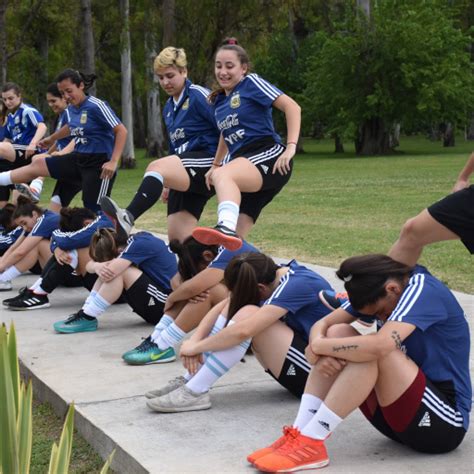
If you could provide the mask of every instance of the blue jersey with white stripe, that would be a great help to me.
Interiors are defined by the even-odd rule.
[[[68,109],[66,109],[59,116],[55,131],[57,131],[61,129],[64,125],[68,125],[70,121],[70,118]],[[59,151],[66,147],[71,141],[73,137],[69,136],[68,137],[60,139],[56,141],[56,147],[57,151]]]
[[[247,252],[253,252],[260,253],[260,251],[252,245],[245,241],[243,241],[241,247],[237,250],[231,251],[223,247],[224,246],[219,247],[218,253],[211,263],[209,264],[208,268],[215,268],[225,270],[228,265],[233,257]]]
[[[264,305],[274,305],[285,309],[288,312],[284,318],[285,323],[307,341],[308,341],[311,328],[317,321],[331,312],[319,299],[319,292],[322,290],[332,290],[331,286],[322,276],[292,260],[287,265],[288,271],[280,280],[279,284],[270,297],[264,303]]]
[[[59,214],[49,210],[47,210],[38,218],[36,223],[29,234],[29,236],[34,237],[39,237],[47,239],[50,239],[54,231],[59,228],[59,222],[60,218]]]
[[[37,130],[39,123],[44,122],[43,116],[41,115],[39,111],[30,105],[22,103],[15,112],[8,114],[4,137],[10,140],[14,144],[25,145],[29,145]]]
[[[12,245],[13,245],[23,233],[23,229],[20,225],[14,229],[8,232],[0,232],[0,252],[3,253]]]
[[[69,105],[68,109],[70,121],[69,120],[70,135],[75,139],[75,152],[83,154],[107,154],[110,159],[113,150],[115,137],[113,129],[121,123],[121,122],[114,112],[106,102],[91,96],[87,96],[85,100],[78,106]]]
[[[281,137],[275,132],[272,116],[272,104],[283,92],[256,74],[249,74],[238,84],[228,96],[221,92],[216,99],[215,108],[215,115],[218,127],[224,138],[232,158],[238,157],[239,149],[261,139],[270,138],[277,143],[281,143]]]
[[[454,386],[456,397],[457,408],[462,413],[464,429],[468,428],[471,407],[472,391],[469,367],[470,333],[465,313],[450,290],[423,267],[416,266],[407,286],[404,290],[396,307],[387,321],[391,321],[411,324],[417,328],[403,341],[402,348],[432,382],[451,382]],[[354,316],[355,312],[349,303],[342,306],[345,310]]]
[[[59,230],[54,231],[51,238],[51,251],[58,247],[63,250],[70,250],[89,247],[93,235],[97,229],[106,228],[115,229],[113,222],[104,214],[100,213],[91,223],[76,231],[70,231],[66,232]]]
[[[204,151],[208,153],[209,157],[214,157],[217,148],[219,137],[219,133],[214,115],[214,106],[207,101],[207,97],[210,91],[204,87],[192,84],[191,80],[186,80],[182,95],[179,101],[176,105],[172,97],[168,99],[163,109],[163,117],[168,133],[170,145],[170,154],[180,153],[194,151]]]
[[[5,131],[6,129],[5,125],[0,124],[0,141],[3,141],[5,137]]]
[[[170,280],[177,272],[177,262],[175,256],[164,241],[148,232],[140,232],[133,235],[128,239],[126,247],[118,258],[129,260],[147,275],[162,288],[167,290],[171,290]]]

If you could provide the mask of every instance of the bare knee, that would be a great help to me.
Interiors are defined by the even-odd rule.
[[[400,236],[400,240],[409,241],[414,243],[419,239],[420,235],[420,227],[418,224],[418,216],[416,216],[407,220],[403,226],[401,230]]]
[[[333,338],[342,337],[351,337],[359,334],[351,325],[347,324],[336,324],[331,326],[330,326],[327,332],[326,336],[329,337]]]

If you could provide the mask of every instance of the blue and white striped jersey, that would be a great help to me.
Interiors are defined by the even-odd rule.
[[[402,348],[432,382],[452,382],[455,390],[457,407],[463,415],[463,424],[466,430],[469,423],[469,415],[471,408],[472,391],[469,367],[470,333],[465,313],[450,290],[441,282],[429,273],[427,269],[421,266],[416,266],[403,293],[396,307],[387,321],[412,324],[416,329],[403,342]],[[356,314],[349,301],[341,306],[352,315]]]
[[[60,218],[59,214],[49,210],[45,210],[43,214],[38,218],[36,223],[28,235],[32,237],[39,237],[47,239],[50,239],[54,231],[59,228],[59,222]]]
[[[250,252],[255,252],[260,253],[260,251],[248,242],[243,241],[241,247],[237,250],[231,251],[223,247],[224,246],[219,247],[218,253],[211,263],[209,264],[208,268],[215,268],[225,270],[232,258],[243,253]]]
[[[223,92],[217,97],[215,105],[215,115],[218,127],[224,138],[232,158],[238,157],[239,150],[252,143],[265,138],[271,138],[277,143],[281,143],[281,137],[275,132],[272,116],[272,104],[283,92],[256,74],[248,74],[227,97]]]
[[[8,114],[4,137],[4,138],[8,139],[14,144],[25,145],[29,145],[36,132],[39,123],[44,122],[43,116],[41,115],[39,111],[30,105],[23,103],[22,102],[16,111]]]
[[[170,154],[194,151],[203,151],[208,153],[209,157],[213,157],[216,151],[219,138],[219,133],[214,115],[214,106],[207,101],[207,97],[210,91],[204,87],[192,84],[191,80],[186,80],[184,90],[177,105],[171,97],[168,99],[163,109],[163,117],[168,133],[170,145]]]
[[[284,318],[284,322],[308,342],[310,331],[314,323],[331,312],[319,299],[319,292],[322,290],[332,290],[331,286],[322,276],[292,260],[286,266],[290,268],[287,273],[281,278],[278,286],[272,294],[263,304],[266,305],[274,305],[286,309],[287,313]]]
[[[178,272],[176,257],[171,251],[166,243],[161,239],[148,232],[140,232],[131,235],[127,242],[127,245],[123,251],[118,257],[130,261],[146,274],[163,289],[167,290],[171,290],[170,280]]]
[[[51,238],[51,246],[50,244],[51,251],[58,247],[63,250],[70,250],[89,247],[91,239],[96,230],[100,228],[107,228],[114,229],[114,223],[104,214],[100,212],[96,219],[86,226],[76,231],[72,231],[66,232],[59,230],[54,231]]]
[[[61,129],[64,125],[68,125],[70,120],[69,112],[67,108],[59,116],[55,131],[57,131]],[[60,139],[56,141],[56,147],[57,151],[59,151],[66,147],[70,142],[72,138],[73,137],[69,136],[68,137]]]
[[[4,253],[12,245],[14,244],[23,233],[23,227],[19,226],[8,232],[4,231],[0,232],[0,253]]]
[[[111,157],[113,149],[115,137],[112,130],[122,122],[106,102],[91,96],[87,96],[85,100],[77,107],[72,105],[68,106],[70,135],[75,139],[75,152],[85,154],[104,153]]]

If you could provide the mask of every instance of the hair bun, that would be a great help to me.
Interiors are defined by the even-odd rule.
[[[234,37],[228,37],[230,38],[226,38],[223,42],[222,45],[237,45],[239,44],[237,39]]]

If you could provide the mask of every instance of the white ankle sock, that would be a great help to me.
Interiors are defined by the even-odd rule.
[[[104,313],[112,304],[106,300],[97,292],[93,297],[91,297],[89,301],[83,305],[82,309],[86,315],[93,317],[97,317]]]
[[[335,429],[342,420],[339,416],[327,407],[323,402],[317,412],[301,431],[302,434],[311,438],[323,440],[327,438],[331,432],[335,430]]]
[[[4,282],[12,280],[22,274],[14,265],[8,268],[2,273],[0,275],[0,282]]]
[[[174,322],[174,319],[170,316],[166,314],[163,314],[163,315],[158,323],[157,323],[153,332],[151,335],[151,340],[156,343],[157,340],[161,332]]]
[[[11,171],[7,171],[5,172],[1,172],[0,175],[0,186],[7,186],[13,184],[11,178]]]
[[[187,334],[173,322],[160,333],[156,341],[154,341],[158,346],[161,351],[165,350],[170,347],[176,347],[183,339]]]
[[[214,383],[240,361],[245,354],[250,344],[251,340],[249,339],[242,342],[238,345],[225,350],[209,353],[209,354],[204,364],[186,385],[192,392],[201,393],[207,392]],[[233,321],[229,321],[229,325],[233,324]],[[216,322],[222,317],[221,315]]]
[[[304,393],[302,397],[297,415],[295,420],[293,426],[297,428],[301,431],[314,416],[316,414],[322,403],[322,400],[312,394],[308,394]]]
[[[218,223],[223,225],[230,229],[235,231],[237,224],[240,209],[238,205],[231,201],[224,201],[218,204]]]

